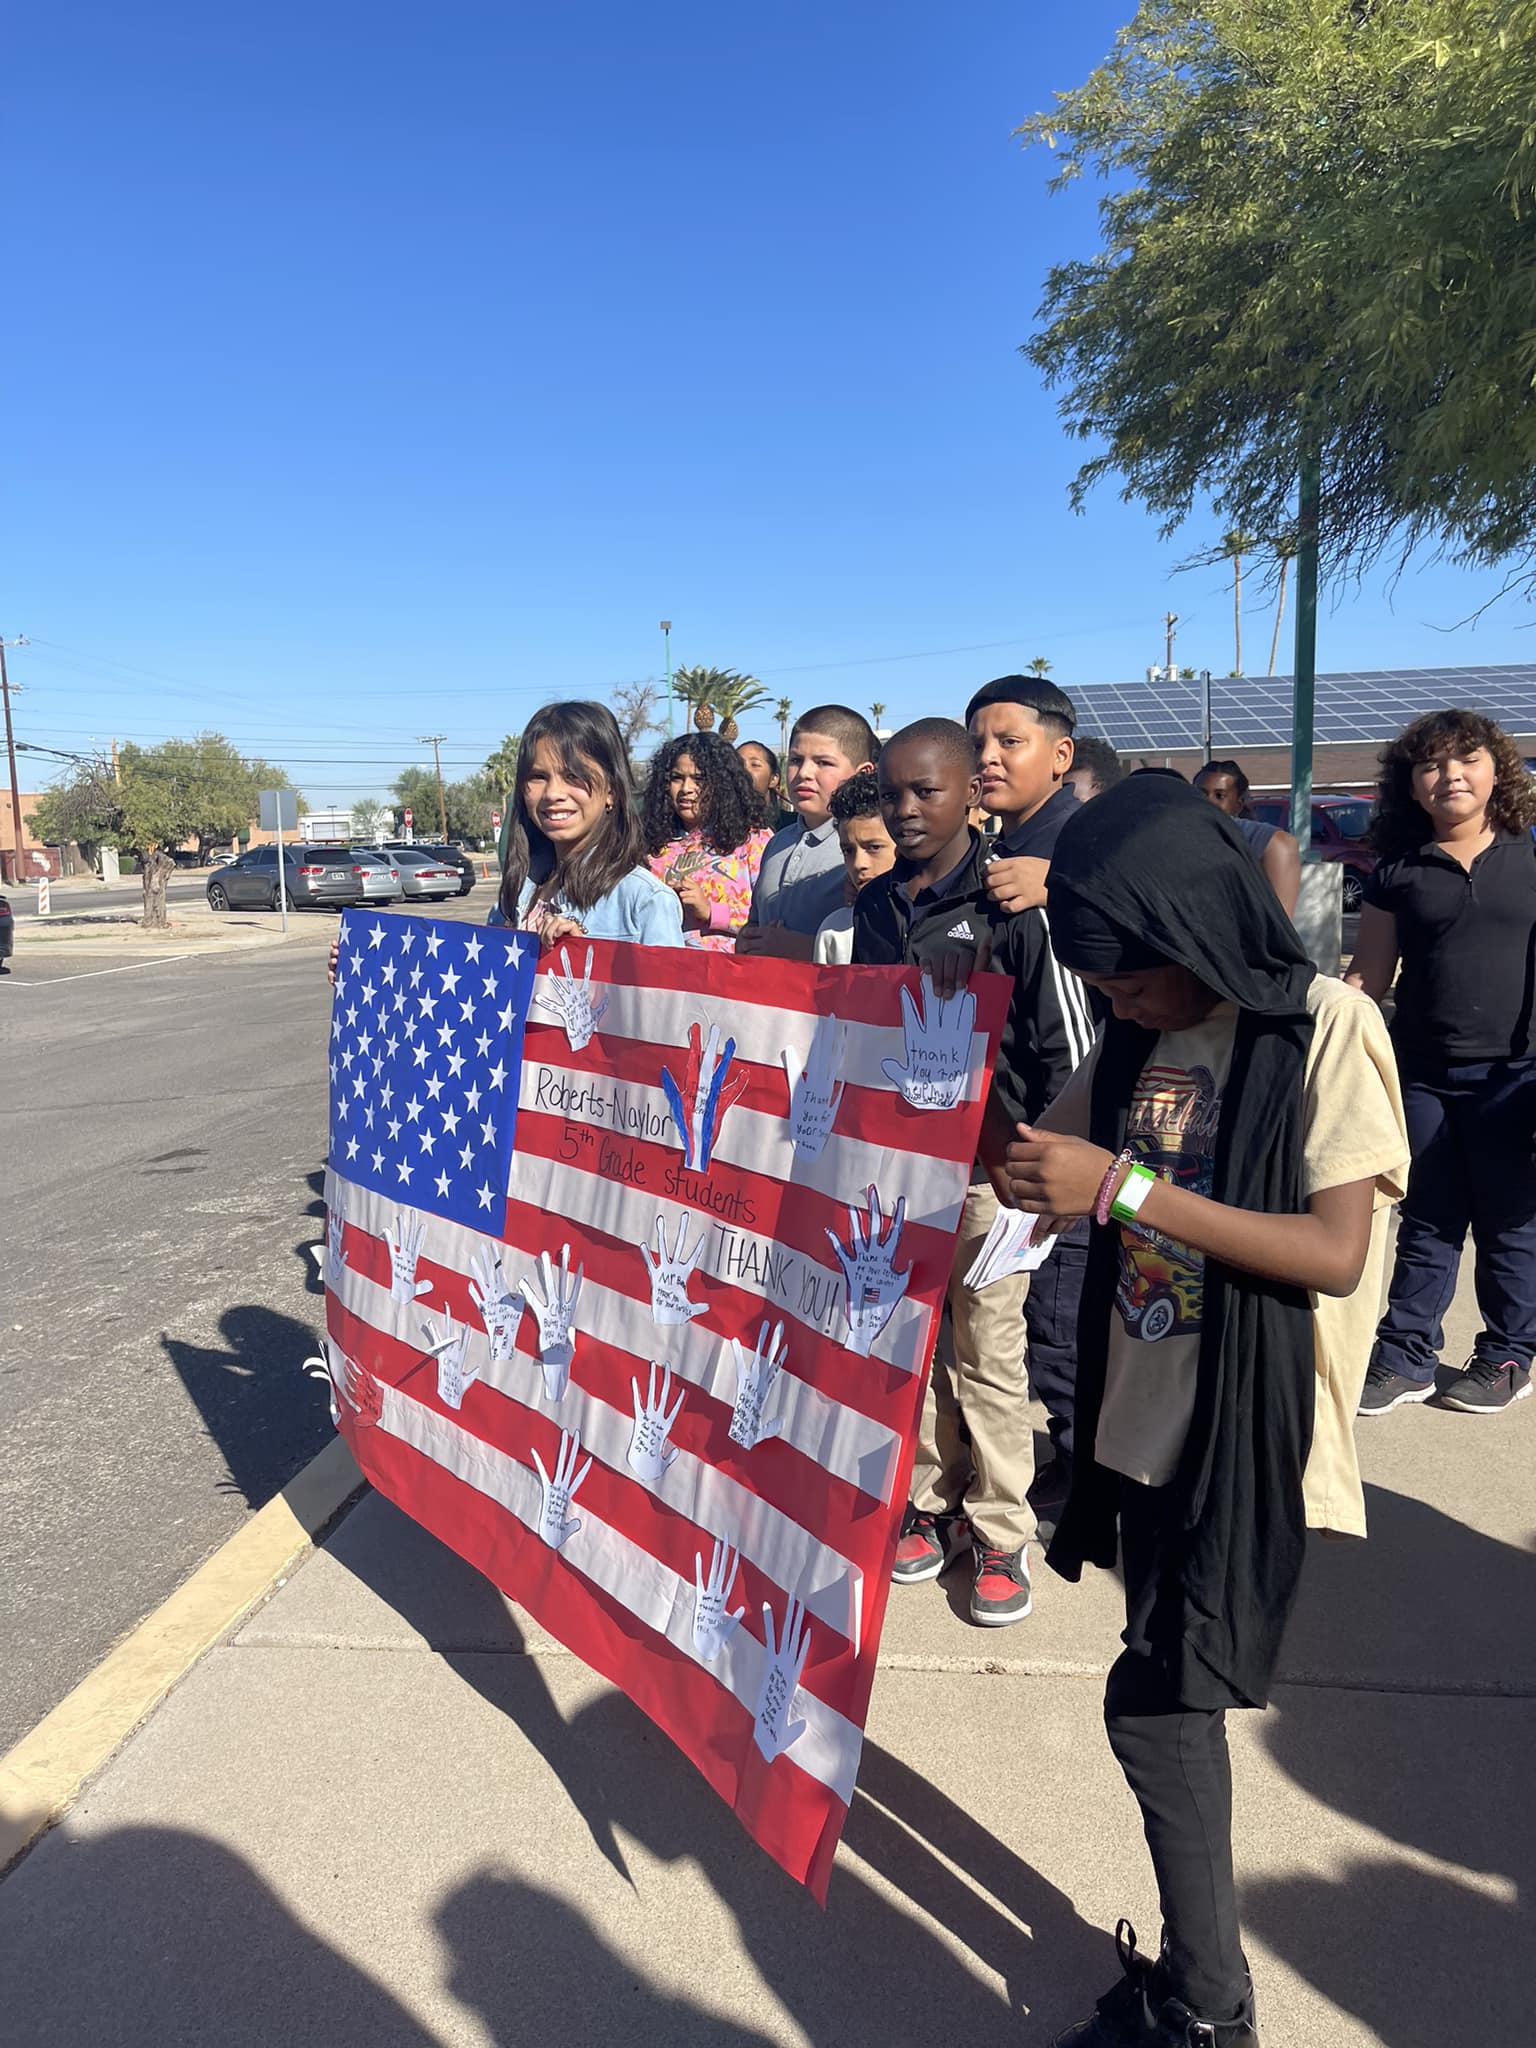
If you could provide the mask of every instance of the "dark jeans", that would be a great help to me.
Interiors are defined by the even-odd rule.
[[[1474,1347],[1476,1355],[1497,1364],[1510,1360],[1529,1366],[1536,1344],[1536,1059],[1427,1068],[1403,1067],[1403,1092],[1412,1159],[1387,1307],[1378,1330],[1373,1360],[1414,1381],[1432,1381],[1443,1340],[1443,1316],[1454,1294],[1462,1248],[1470,1226],[1475,1249],[1475,1286],[1483,1327]]]
[[[1086,1262],[1088,1228],[1086,1219],[1062,1234],[1046,1263],[1031,1278],[1025,1309],[1030,1387],[1046,1408],[1049,1434],[1056,1454],[1069,1466],[1072,1457],[1077,1351],[1077,1323]]]
[[[1167,1491],[1122,1481],[1121,1545],[1127,1607],[1126,1648],[1110,1670],[1104,1699],[1108,1739],[1140,1808],[1159,1891],[1164,1947],[1161,1964],[1171,1989],[1200,2018],[1223,2021],[1239,2012],[1249,1986],[1236,1905],[1232,1851],[1232,1788],[1224,1709],[1190,1710],[1177,1699],[1167,1653],[1183,1626],[1183,1611],[1173,1574],[1181,1538],[1167,1505]]]

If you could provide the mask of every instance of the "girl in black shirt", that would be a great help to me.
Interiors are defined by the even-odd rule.
[[[1373,840],[1383,858],[1367,884],[1357,951],[1347,980],[1380,1001],[1401,961],[1393,1029],[1414,1163],[1401,1213],[1395,1269],[1358,1413],[1368,1417],[1434,1395],[1443,1317],[1454,1294],[1463,1242],[1470,1226],[1476,1253],[1476,1289],[1483,1325],[1466,1368],[1441,1396],[1445,1405],[1467,1413],[1496,1414],[1530,1393],[1536,1323],[1536,1041],[1533,1028],[1536,950],[1536,855],[1529,830],[1536,817],[1536,789],[1509,734],[1477,712],[1452,708],[1420,717],[1384,752]]]

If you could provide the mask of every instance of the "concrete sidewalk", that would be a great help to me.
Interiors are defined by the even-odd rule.
[[[452,1556],[371,1494],[260,1612],[206,1658],[0,1888],[6,2036],[31,2048],[326,2043],[328,2048],[544,2048],[544,2043],[892,2048],[903,2043],[1044,2043],[1114,1977],[1109,1930],[1126,1913],[1155,1947],[1158,1912],[1133,1807],[1103,1740],[1098,1699],[1119,1626],[1118,1587],[1106,1574],[1073,1589],[1038,1569],[1035,1616],[1014,1630],[984,1634],[960,1620],[961,1580],[892,1597],[860,1782],[825,1915],[759,1852],[664,1737]],[[1529,1503],[1536,1401],[1495,1423],[1419,1407],[1361,1427],[1374,1541],[1317,1546],[1271,1713],[1233,1717],[1242,1900],[1267,2048],[1512,2048],[1536,2038],[1529,1916],[1536,1815],[1528,1758],[1536,1684],[1536,1579]],[[1446,1355],[1469,1334],[1465,1299]]]

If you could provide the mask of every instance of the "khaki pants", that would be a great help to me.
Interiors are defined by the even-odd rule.
[[[963,1277],[977,1255],[998,1211],[991,1185],[982,1182],[968,1190],[949,1284],[950,1340],[939,1337],[924,1403],[911,1484],[913,1504],[927,1513],[965,1512],[983,1543],[1014,1552],[1035,1534],[1035,1517],[1025,1497],[1034,1473],[1033,1434],[1029,1415],[1024,1308],[1030,1276],[1012,1275],[979,1292],[963,1286]]]

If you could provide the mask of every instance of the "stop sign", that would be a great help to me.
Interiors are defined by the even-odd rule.
[[[408,827],[413,824],[413,812],[411,808],[407,807],[403,812],[404,824]]]
[[[502,814],[498,811],[491,812],[491,820],[493,832],[499,834],[502,823]]]

